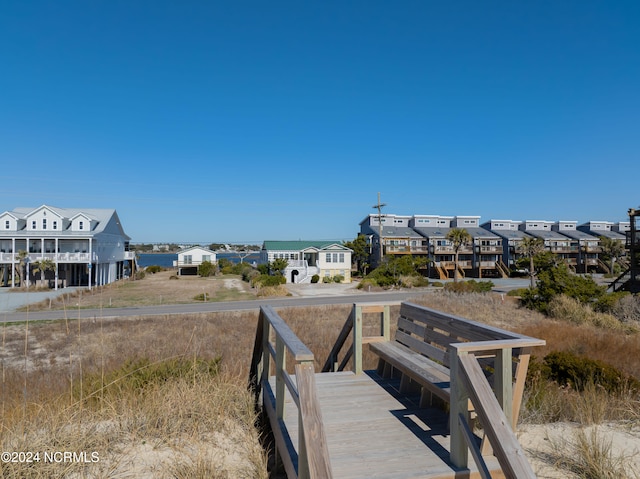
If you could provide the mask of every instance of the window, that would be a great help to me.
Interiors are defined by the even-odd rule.
[[[36,220],[32,221],[32,229],[34,229],[35,231],[36,227],[36,221],[34,221]]]
[[[327,263],[331,263],[331,253],[326,253],[326,261]]]
[[[344,253],[340,253],[339,256],[339,260],[342,264],[344,261]]]
[[[84,228],[84,223],[83,221],[79,221],[79,230],[83,230]]]
[[[192,264],[192,255],[184,255],[184,264]]]
[[[42,229],[45,230],[47,229],[47,221],[45,217],[42,221]]]
[[[8,229],[6,230],[10,229],[10,222],[11,221],[7,220],[5,222],[5,229]]]
[[[336,263],[338,262],[338,255],[337,253],[333,253],[333,262]]]
[[[202,255],[202,259],[203,263],[204,261],[211,262],[211,255]]]
[[[53,229],[53,230],[57,230],[57,221],[54,220],[52,225]]]

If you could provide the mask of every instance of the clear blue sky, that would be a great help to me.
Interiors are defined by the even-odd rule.
[[[640,205],[640,2],[636,1],[358,1],[165,1],[161,0],[51,1],[28,0],[0,2],[0,211],[22,206],[115,208],[133,242],[261,242],[267,239],[353,239],[381,193],[388,214],[480,215],[482,219],[627,220],[626,209]]]

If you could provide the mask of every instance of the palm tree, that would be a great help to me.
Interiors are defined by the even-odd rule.
[[[23,273],[25,270],[25,265],[27,264],[28,252],[25,250],[19,250],[16,256],[18,260],[18,266],[17,271],[19,278],[21,287],[24,286]]]
[[[614,275],[614,263],[624,254],[625,248],[622,242],[605,236],[599,236],[600,245],[604,257],[610,259],[610,274]]]
[[[530,285],[531,289],[535,288],[534,279],[535,273],[534,258],[537,254],[541,253],[545,248],[544,240],[542,238],[530,237],[525,237],[520,243],[517,250],[529,258],[530,266],[529,265]]]
[[[467,245],[471,242],[472,238],[466,229],[462,228],[452,228],[448,233],[446,237],[452,244],[454,249],[454,261],[455,265],[454,276],[454,282],[458,282],[458,272],[459,254],[459,250],[463,245]]]
[[[41,286],[45,285],[44,284],[44,277],[47,271],[55,271],[55,262],[48,258],[44,258],[33,263],[34,267],[33,270],[34,274],[36,273],[40,273],[40,278]]]

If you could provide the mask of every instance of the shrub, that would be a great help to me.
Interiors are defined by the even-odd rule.
[[[576,355],[568,351],[555,351],[545,356],[543,365],[534,366],[532,361],[531,374],[539,371],[543,378],[554,381],[560,385],[568,385],[581,392],[590,384],[600,387],[612,395],[631,389],[640,392],[640,381],[626,374],[605,362]]]
[[[314,274],[311,279],[311,283],[315,283],[314,284],[319,282],[320,276],[318,274]]]
[[[333,281],[331,277],[329,276],[324,276],[322,282],[326,284],[327,283],[332,283]]]
[[[422,287],[430,285],[428,279],[420,275],[404,275],[400,277],[399,282],[400,286],[408,288],[415,287]]]
[[[358,284],[357,289],[368,289],[373,286],[373,287],[377,287],[378,285],[374,278],[365,278]]]
[[[260,276],[260,272],[255,269],[251,268],[247,269],[244,269],[242,273],[242,277],[243,281],[248,282],[252,282],[254,278]]]
[[[153,274],[164,271],[166,269],[158,265],[151,265],[147,267],[146,266],[145,271],[148,273]]]
[[[337,275],[333,277],[333,282],[338,283],[342,283],[344,280],[345,279],[344,276],[340,275]]]
[[[482,293],[491,291],[494,285],[494,283],[490,281],[476,281],[472,279],[468,281],[462,282],[453,282],[447,283],[444,287],[445,291],[448,291],[456,293]]]
[[[547,314],[551,317],[559,320],[572,322],[578,324],[590,324],[597,327],[611,329],[622,329],[623,325],[620,321],[610,314],[596,312],[588,305],[582,304],[576,299],[563,295],[559,295],[552,299],[547,308]]]
[[[198,267],[198,275],[202,277],[209,277],[215,275],[216,268],[212,262],[208,261],[203,261]]]
[[[281,275],[269,275],[261,274],[252,279],[254,286],[258,285],[263,287],[276,286],[287,283],[285,277]]]
[[[507,296],[518,297],[522,297],[526,292],[530,288],[520,288],[512,290],[511,290],[507,292]]]

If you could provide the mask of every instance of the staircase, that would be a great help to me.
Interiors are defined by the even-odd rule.
[[[509,271],[507,267],[504,263],[501,258],[494,264],[496,264],[496,268],[502,278],[508,278],[509,276]]]

